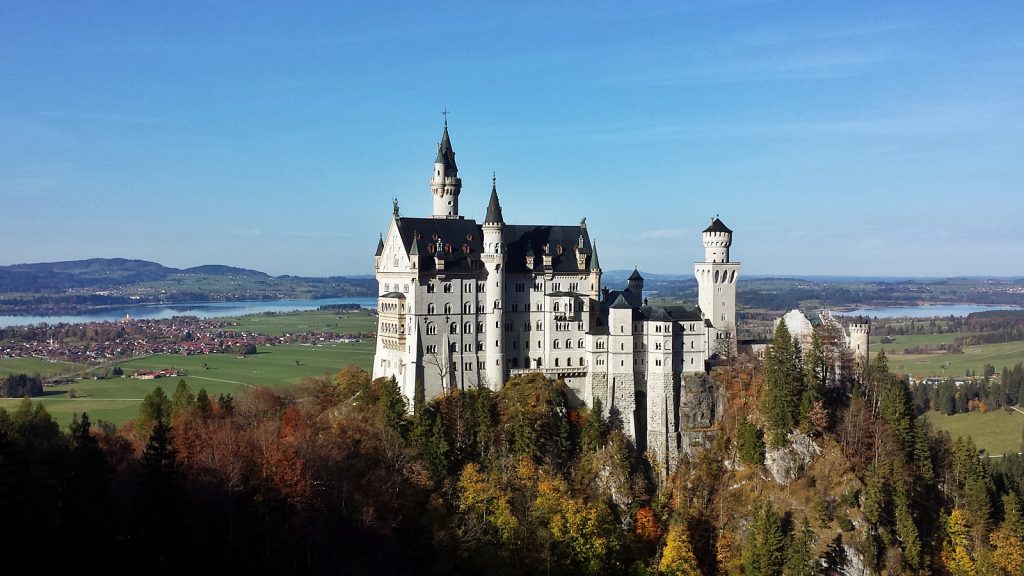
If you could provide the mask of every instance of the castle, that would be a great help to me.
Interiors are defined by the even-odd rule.
[[[805,361],[812,346],[813,333],[817,331],[824,354],[824,365],[822,369],[827,385],[835,387],[848,385],[863,373],[869,361],[869,323],[851,323],[848,330],[827,310],[822,310],[808,316],[798,309],[794,309],[782,316],[778,321],[784,321],[791,336],[798,343],[801,354]]]
[[[590,405],[599,398],[611,418],[617,418],[640,450],[647,450],[654,462],[670,470],[679,455],[682,427],[693,424],[695,405],[699,423],[712,424],[721,414],[717,403],[688,397],[709,380],[704,376],[714,355],[735,353],[736,286],[741,264],[729,260],[732,232],[718,217],[703,232],[704,260],[693,265],[700,292],[697,307],[650,305],[643,295],[644,280],[636,269],[621,290],[610,290],[601,286],[602,269],[584,217],[578,225],[506,225],[494,180],[483,223],[463,217],[458,209],[462,185],[446,121],[430,179],[433,209],[429,217],[401,216],[396,199],[388,231],[379,240],[374,259],[378,286],[378,333],[373,378],[394,376],[407,399],[412,400],[419,384],[428,400],[453,388],[487,387],[496,391],[513,375],[534,372],[565,381],[577,401]]]

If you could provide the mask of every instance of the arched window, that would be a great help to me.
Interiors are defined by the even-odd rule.
[[[482,321],[478,321],[480,322],[477,322],[477,329],[478,333],[482,333],[484,330],[484,324]]]
[[[435,304],[433,303],[429,303],[427,307],[427,314],[435,314],[436,310]]]
[[[465,334],[471,334],[472,332],[472,326],[471,322],[465,322],[463,326],[463,330]]]
[[[554,362],[554,366],[557,367],[559,367],[559,359],[557,358],[555,358]]]
[[[581,366],[581,367],[585,365],[584,357],[581,356],[579,359],[579,366]]]
[[[450,328],[450,334],[457,334],[458,332],[458,324],[454,322],[453,321],[450,325],[449,330]]]
[[[553,348],[556,349],[560,349],[561,345],[559,339],[558,341],[557,339],[553,341]]]
[[[578,348],[583,349],[584,347],[584,339],[580,338],[578,341]]]
[[[566,339],[565,341],[565,345],[566,349],[571,349],[572,347],[572,340],[570,339]]]
[[[571,367],[572,365],[572,360],[573,359],[569,358],[567,360],[567,367]]]
[[[428,335],[435,335],[437,332],[437,328],[436,324],[431,322],[432,323],[428,323],[426,327],[426,331]]]
[[[451,314],[452,310],[452,308],[451,303],[445,303],[444,308],[444,313],[447,314]]]

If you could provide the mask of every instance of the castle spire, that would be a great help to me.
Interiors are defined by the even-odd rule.
[[[439,143],[437,156],[435,160],[435,164],[440,164],[444,165],[446,169],[450,171],[450,176],[457,176],[457,167],[455,159],[455,155],[451,143],[447,125],[447,120],[445,120],[441,142]]]
[[[433,172],[430,182],[430,186],[433,199],[432,218],[460,218],[458,207],[458,201],[461,190],[461,180],[458,176],[458,170],[447,124],[447,113],[441,140],[438,146]]]
[[[496,176],[492,174],[492,190],[490,196],[485,219],[483,224],[504,224],[501,208],[496,188]]]

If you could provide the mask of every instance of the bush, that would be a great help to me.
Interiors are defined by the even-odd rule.
[[[853,522],[847,517],[842,517],[838,522],[839,528],[844,532],[853,532],[854,528]]]

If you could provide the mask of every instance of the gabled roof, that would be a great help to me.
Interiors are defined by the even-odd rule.
[[[627,302],[622,293],[619,293],[615,299],[608,308],[613,309],[632,309],[633,307]]]
[[[445,124],[441,141],[438,146],[438,151],[435,163],[443,164],[448,169],[455,173],[457,172],[457,166],[455,160],[455,155],[451,145],[447,124]]]
[[[733,232],[717,217],[712,220],[712,221],[709,227],[702,231],[706,233],[710,232],[729,233],[731,234]]]

